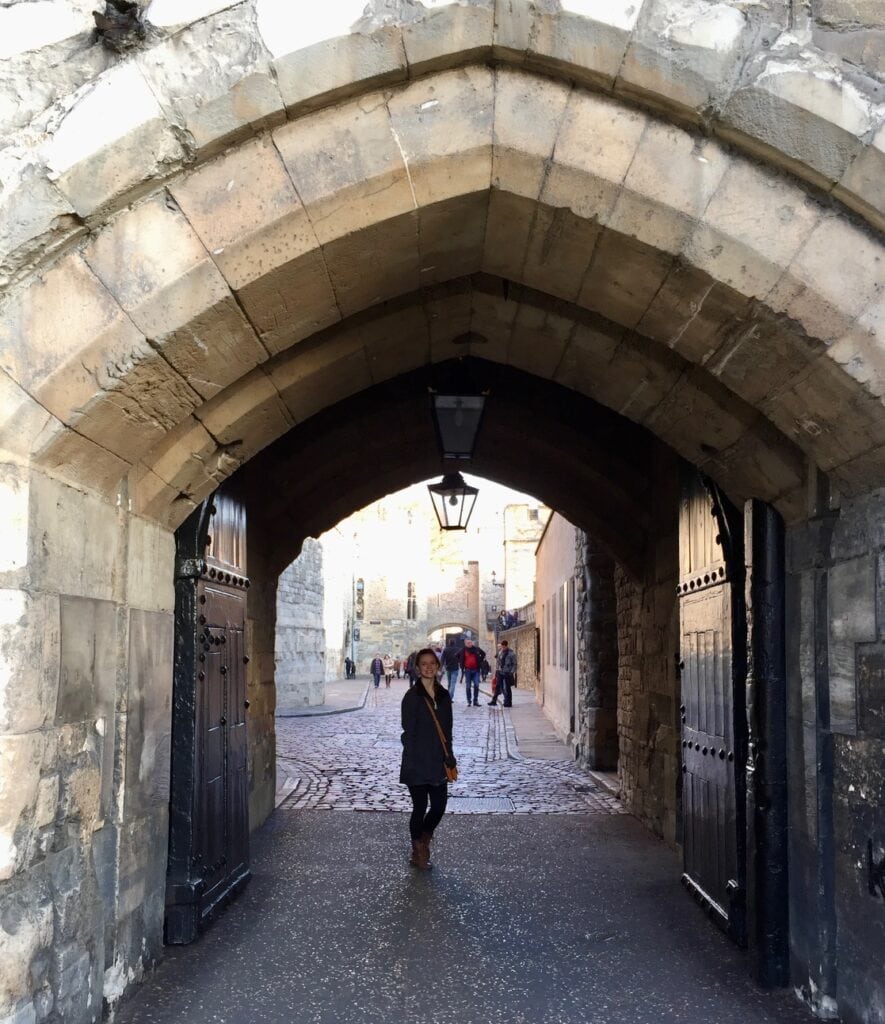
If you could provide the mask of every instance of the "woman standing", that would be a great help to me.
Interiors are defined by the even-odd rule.
[[[383,659],[383,664],[385,679],[385,684],[388,689],[394,674],[394,660],[390,653],[387,653]]]
[[[419,651],[416,659],[417,685],[406,692],[401,705],[403,750],[400,781],[408,786],[413,806],[409,824],[412,847],[410,864],[421,869],[430,868],[430,843],[435,829],[442,818],[446,808],[448,778],[445,767],[454,768],[456,764],[452,751],[452,704],[447,690],[438,684],[436,679],[441,664],[435,652],[428,648]]]

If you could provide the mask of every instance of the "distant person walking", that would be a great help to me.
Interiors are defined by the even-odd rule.
[[[430,869],[430,845],[434,832],[445,812],[448,794],[447,765],[451,770],[457,765],[452,750],[452,703],[447,690],[436,681],[441,664],[433,649],[425,648],[416,655],[417,684],[405,693],[401,704],[402,740],[403,748],[400,781],[408,786],[413,808],[409,821],[411,844],[410,864],[421,869]]]
[[[512,689],[516,667],[516,655],[510,648],[507,640],[502,640],[499,649],[496,660],[497,668],[497,680],[498,684],[492,700],[487,703],[491,705],[497,705],[497,698],[500,693],[503,697],[503,707],[512,707]]]
[[[467,706],[478,706],[478,697],[481,665],[486,653],[474,644],[471,639],[466,639],[459,655],[459,666],[463,670],[466,690]]]
[[[383,661],[385,680],[385,686],[389,688],[394,672],[394,660],[389,653],[384,656]]]
[[[380,653],[376,653],[370,665],[370,673],[373,677],[374,687],[378,688],[380,684],[380,679],[384,672],[384,665]]]
[[[349,656],[345,658],[345,678],[352,678],[353,666],[353,662]]]
[[[454,700],[458,679],[461,673],[460,656],[460,652],[455,645],[450,645],[446,647],[444,654],[444,667],[447,678],[449,696]]]

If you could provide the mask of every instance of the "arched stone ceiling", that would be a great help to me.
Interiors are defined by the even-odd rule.
[[[342,398],[423,363],[472,349],[469,332],[484,336],[482,355],[563,383],[648,426],[693,462],[716,458],[716,474],[727,490],[772,499],[790,516],[805,476],[793,443],[851,494],[885,480],[885,361],[879,327],[883,304],[881,247],[873,238],[784,179],[709,141],[608,98],[522,72],[473,66],[428,76],[395,92],[374,93],[297,120],[225,154],[122,213],[40,278],[6,298],[0,316],[7,451],[87,486],[110,493],[127,474],[136,509],[174,524],[228,473],[291,427]],[[497,287],[463,287],[463,279],[479,273],[500,279]]]
[[[486,411],[469,471],[534,494],[598,538],[632,573],[641,573],[651,537],[661,525],[656,510],[670,497],[654,491],[664,477],[676,486],[678,458],[647,430],[567,388],[498,363],[470,358],[426,365],[355,394],[293,429],[254,457],[235,475],[240,494],[250,495],[250,531],[274,539],[268,547],[271,573],[279,572],[296,557],[306,536],[317,536],[360,507],[416,481],[438,476],[442,470],[432,428],[428,388],[441,388],[468,363],[470,380],[488,392]]]

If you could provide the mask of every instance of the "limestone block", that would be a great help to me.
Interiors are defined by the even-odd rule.
[[[33,162],[33,157],[26,151],[10,146],[0,152],[0,287],[8,284],[30,261],[51,255],[62,245],[68,243],[86,229],[73,214],[71,204],[45,176],[45,168]]]
[[[141,204],[118,218],[84,250],[84,259],[130,317],[137,327],[159,347],[166,359],[203,399],[212,396],[268,357],[230,293],[228,285],[180,211],[160,195]]]
[[[39,962],[48,956],[53,937],[53,907],[44,882],[34,880],[18,889],[7,888],[0,903],[0,913],[5,924],[3,930],[4,955],[0,963],[0,1011],[4,1024],[35,1024],[36,1014],[33,998],[34,975],[39,969]]]
[[[67,723],[91,722],[101,717],[109,717],[113,712],[118,659],[115,605],[111,602],[63,595],[60,599],[60,654],[58,696],[55,712],[55,724],[60,725]]]
[[[44,147],[43,156],[59,188],[80,216],[89,216],[126,194],[135,195],[148,189],[152,181],[169,173],[186,156],[148,84],[135,63],[123,62],[110,69],[87,87]]]
[[[578,216],[597,218],[605,222],[612,209],[647,123],[646,116],[638,112],[628,112],[608,98],[585,93],[572,92],[556,141],[553,158],[541,192],[541,200],[552,205],[569,207]]]
[[[865,400],[857,395],[840,369],[822,357],[817,360],[808,371],[760,405],[761,411],[813,456],[820,469],[828,471],[885,444],[885,425],[882,421],[881,406],[876,399]],[[873,478],[867,481],[866,489],[877,480]]]
[[[171,487],[144,464],[140,463],[132,468],[127,479],[132,509],[136,514],[148,517],[162,526],[172,530],[176,529],[196,507],[194,500]],[[208,483],[206,494],[213,488]]]
[[[26,459],[36,447],[36,441],[50,425],[56,430],[63,429],[63,425],[57,420],[4,372],[0,372],[0,451],[4,461]]]
[[[667,276],[636,328],[643,335],[667,345],[691,362],[703,364],[714,355],[749,308],[748,300],[727,287],[712,281],[708,275],[680,260],[673,263]]]
[[[516,295],[511,293],[508,285],[506,295],[501,294],[501,288],[494,282],[490,282],[488,287],[473,287],[472,292],[470,329],[480,336],[488,339],[488,344],[480,351],[478,345],[476,354],[483,358],[487,358],[499,362],[507,362],[509,348],[520,303]]]
[[[296,122],[274,132],[274,141],[291,176],[319,241],[324,244],[344,235],[414,209],[415,199],[401,148],[393,131],[384,95],[375,93],[327,111],[301,118]]]
[[[474,0],[470,3],[448,2],[426,4],[430,9],[420,17],[407,21],[402,27],[402,39],[410,75],[414,76],[451,67],[454,63],[483,62],[491,56],[495,21],[494,0]]]
[[[29,288],[11,297],[0,313],[0,340],[3,368],[59,419],[124,460],[159,437],[197,403],[198,397],[148,344],[78,255],[71,255]]]
[[[171,122],[182,125],[193,139],[197,153],[203,157],[285,120],[284,102],[271,72],[269,57],[257,34],[253,8],[248,4],[212,3],[213,11],[205,11],[211,16],[161,44],[150,48],[139,56],[138,63]],[[222,6],[230,9],[216,13]],[[167,17],[176,13],[167,9]]]
[[[31,587],[52,592],[110,601],[115,599],[120,582],[117,567],[120,534],[117,509],[97,496],[68,486],[39,473],[31,475],[31,536],[40,539],[29,552],[29,580]],[[101,545],[94,542],[97,536],[102,539]]]
[[[700,368],[694,368],[683,375],[678,382],[646,420],[646,424],[691,462],[698,464],[711,454],[729,448],[737,443],[753,426],[759,415],[755,410],[738,400]]]
[[[705,361],[709,371],[719,379],[732,391],[755,407],[808,373],[813,363],[823,350],[823,346],[812,339],[799,338],[789,327],[776,321],[757,317],[744,319],[724,338],[715,354]]]
[[[546,378],[551,377],[560,363],[573,335],[582,329],[574,321],[553,311],[522,302],[518,306],[512,325],[512,335],[509,339],[508,352],[511,365]]]
[[[489,189],[491,176],[492,132],[494,112],[494,75],[488,68],[469,67],[444,73],[416,82],[392,96],[388,103],[392,128],[407,165],[415,202],[419,207],[454,196]]]
[[[42,828],[54,822],[59,800],[59,777],[57,773],[40,778],[34,817],[34,824],[36,828]]]
[[[34,447],[34,464],[46,472],[76,485],[84,486],[108,497],[115,497],[119,483],[129,469],[130,464],[71,429],[65,428],[59,430],[45,431]],[[50,421],[57,426],[58,421]]]
[[[421,259],[417,227],[418,215],[413,211],[325,245],[323,253],[327,273],[335,294],[336,304],[341,316],[346,317],[384,301],[416,290],[421,284]],[[373,268],[374,273],[366,273],[367,266]]]
[[[855,646],[857,642],[870,641],[876,639],[876,596],[875,591],[876,567],[873,555],[836,564],[829,572],[828,603],[830,642],[828,647],[830,684],[830,710],[832,731],[853,735],[857,730],[857,696]]]
[[[852,208],[856,209],[869,219],[872,224],[881,230],[885,230],[885,123],[878,127],[872,138],[863,147],[848,167],[839,184],[835,187],[833,194]]]
[[[231,287],[237,292],[243,306],[266,348],[273,354],[340,318],[313,228],[272,141],[266,139],[240,147],[169,187],[174,197]],[[254,181],[262,181],[262,189],[254,188]]]
[[[218,444],[226,447],[227,455],[241,464],[292,427],[293,422],[272,381],[260,370],[255,370],[199,409],[195,415]]]
[[[43,741],[41,734],[36,731],[25,734],[0,736],[0,880],[10,879],[23,863],[27,844],[27,830],[30,826],[38,794]]]
[[[420,271],[420,282],[423,287],[480,272],[482,265],[489,197],[487,190],[471,195],[425,206],[418,211],[418,232]]]
[[[578,297],[579,304],[583,307],[597,312],[616,323],[631,328],[635,327],[642,318],[669,272],[672,262],[671,258],[635,241],[611,231],[604,231],[594,251],[593,259]]]
[[[843,368],[850,376],[865,386],[870,393],[881,399],[885,396],[885,291],[858,317],[849,332],[827,347],[827,357]]]
[[[196,494],[204,495],[215,488],[239,463],[232,455],[226,453],[198,420],[190,417],[166,435],[162,442],[153,449],[146,458],[151,471],[178,495],[186,495],[197,501]],[[152,491],[155,485],[147,484]]]
[[[274,368],[271,377],[293,420],[299,424],[315,413],[351,395],[370,387],[373,382],[369,370],[369,365],[359,336],[345,339],[343,344],[331,339],[312,352],[290,359]]]
[[[767,302],[775,310],[782,311],[799,322],[814,337],[829,341],[839,338],[882,292],[885,248],[865,231],[842,218],[826,217],[817,225],[777,286],[769,295]]]
[[[154,26],[170,32],[177,32],[236,4],[238,0],[150,0],[144,11],[144,18]]]
[[[165,807],[168,801],[171,724],[173,637],[172,614],[132,609],[129,618],[129,669],[126,724],[124,813],[129,820]]]
[[[646,127],[624,181],[624,187],[608,220],[610,228],[632,235],[647,245],[675,254],[681,250],[717,189],[730,162],[729,156],[716,142],[699,140],[681,129],[651,120]]]
[[[616,91],[643,99],[657,107],[694,119],[702,118],[707,110],[728,93],[736,82],[754,42],[750,21],[742,10],[729,3],[705,2],[701,0],[646,0],[622,64],[618,72]]]
[[[642,5],[624,0],[570,0],[554,5],[528,3],[521,0],[514,2],[498,0],[496,7],[495,50],[501,55],[561,69],[580,83],[610,87],[618,71]]]
[[[128,521],[127,570],[127,583],[126,600],[130,607],[150,611],[161,611],[172,612],[174,608],[174,572],[175,540],[173,534],[154,523],[133,515]]]
[[[494,145],[493,150],[492,187],[527,197],[538,197],[570,94],[569,88],[564,84],[519,73],[500,66],[495,75]]]
[[[406,76],[406,58],[399,27],[367,24],[363,31],[354,30],[366,7],[362,0],[344,0],[312,9],[310,17],[305,17],[300,9],[283,0],[257,0],[258,32],[274,59],[273,65],[284,101],[290,110],[316,105],[324,98],[329,99],[403,80]]]
[[[755,80],[733,92],[724,109],[716,131],[725,137],[738,140],[743,147],[824,187],[841,180],[852,161],[862,151],[861,139],[872,127],[870,102],[853,83],[825,65],[815,66],[808,62],[770,60]]]
[[[16,55],[48,46],[85,32],[89,27],[81,12],[68,3],[55,0],[39,0],[25,4],[16,4],[0,9],[0,60],[5,60]]]
[[[0,733],[24,733],[44,727],[54,717],[59,674],[59,600],[57,595],[6,589],[0,591],[0,703]]]
[[[876,445],[859,456],[853,458],[830,470],[829,475],[839,493],[845,496],[862,495],[869,493],[871,487],[878,487],[885,479],[885,445]]]
[[[820,219],[820,210],[805,193],[783,178],[759,168],[741,159],[734,159],[723,177],[684,253],[690,262],[743,295],[762,298],[770,292]]]
[[[575,301],[579,295],[596,246],[603,230],[595,220],[576,216],[569,209],[562,207],[552,209],[542,205],[537,210],[527,248],[525,261],[518,280],[535,289],[569,301]]]
[[[487,214],[486,237],[482,270],[486,273],[511,281],[520,281],[529,238],[532,229],[536,204],[530,200],[492,188]]]

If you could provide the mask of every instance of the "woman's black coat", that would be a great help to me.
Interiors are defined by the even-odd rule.
[[[445,770],[445,754],[428,705],[429,701],[423,683],[419,682],[408,690],[403,698],[401,708],[403,749],[400,782],[410,785],[438,785],[447,782]],[[435,683],[436,715],[446,738],[449,752],[452,752],[452,729],[453,719],[451,699],[447,690]]]

